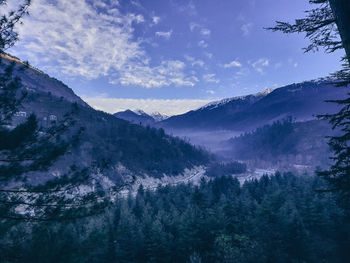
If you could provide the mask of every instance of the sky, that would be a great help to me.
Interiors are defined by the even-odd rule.
[[[279,32],[273,32],[263,29],[274,25],[274,21],[292,21],[296,18],[304,18],[304,11],[311,7],[307,0],[131,0],[33,0],[29,15],[18,28],[20,37],[19,42],[8,52],[64,82],[93,107],[112,113],[127,109],[141,109],[149,113],[158,112],[169,115],[179,114],[199,107],[213,100],[255,93],[293,83],[324,77],[340,68],[341,52],[326,55],[323,51],[305,54],[302,49],[309,43],[303,34],[286,35]]]

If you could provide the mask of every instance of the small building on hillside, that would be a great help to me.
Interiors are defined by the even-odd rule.
[[[52,121],[57,121],[57,116],[55,115],[49,115],[49,120]]]
[[[19,111],[15,113],[14,116],[17,117],[27,117],[27,112],[23,111]]]

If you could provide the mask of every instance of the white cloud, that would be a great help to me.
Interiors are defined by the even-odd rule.
[[[189,25],[191,33],[192,32],[197,28],[200,28],[201,26],[199,24],[191,22]]]
[[[244,24],[241,26],[241,30],[243,34],[243,36],[249,36],[253,28],[254,24],[252,23],[248,23]]]
[[[265,59],[265,61],[263,61],[262,66],[269,66],[269,60]]]
[[[200,32],[202,34],[200,35],[206,36],[210,36],[211,34],[211,30],[210,30],[206,28],[202,28]]]
[[[172,34],[172,30],[165,32],[163,32],[159,31],[154,34],[158,37],[161,37],[167,39],[167,40],[170,39],[170,38]]]
[[[144,17],[139,14],[130,13],[124,14],[120,12],[118,2],[103,0],[88,1],[84,0],[62,0],[53,2],[49,0],[34,0],[29,10],[31,15],[25,18],[23,25],[19,26],[19,32],[21,39],[18,46],[13,49],[13,53],[50,73],[60,72],[69,76],[82,76],[88,79],[95,79],[102,76],[111,77],[110,82],[126,85],[137,85],[148,88],[159,87],[166,85],[179,85],[194,86],[184,72],[184,67],[174,67],[180,61],[164,61],[160,65],[150,66],[150,58],[141,45],[141,40],[134,40],[134,24],[144,23]]]
[[[118,82],[124,85],[133,85],[140,86],[148,88],[156,87],[169,86],[173,84],[179,86],[194,86],[195,84],[193,78],[185,76],[184,72],[185,64],[181,61],[176,60],[172,61],[163,61],[160,66],[154,67],[150,67],[136,64],[130,65],[128,69],[124,74],[120,76]]]
[[[206,94],[207,93],[212,95],[215,94],[215,91],[213,90],[206,90]]]
[[[265,58],[262,58],[252,63],[252,67],[258,72],[262,74],[264,73],[263,67],[268,67],[269,65],[269,60]]]
[[[208,43],[203,40],[202,40],[198,42],[198,46],[202,48],[207,48],[208,47]]]
[[[242,64],[238,61],[234,60],[231,62],[223,65],[224,68],[241,67],[242,67]]]
[[[248,68],[241,68],[237,73],[236,71],[235,78],[235,79],[245,76],[249,75],[250,71]]]
[[[192,66],[197,66],[204,67],[205,63],[204,61],[199,59],[195,59],[194,57],[188,55],[184,55],[184,57],[187,61],[191,63]]]
[[[193,16],[197,15],[197,12],[196,7],[192,0],[190,0],[188,4],[184,5],[178,4],[177,2],[173,1],[171,1],[172,5],[176,7],[176,8],[179,12],[186,13],[191,16]]]
[[[208,52],[204,52],[204,55],[208,57],[210,60],[213,56],[213,54]]]
[[[218,83],[220,82],[220,80],[216,78],[215,79],[216,74],[207,74],[203,75],[203,80],[207,82]]]
[[[153,23],[156,25],[159,23],[161,18],[158,16],[153,16],[152,19]]]
[[[283,65],[283,63],[281,62],[279,62],[275,64],[275,68],[278,69],[282,67]]]
[[[193,60],[192,66],[197,66],[204,67],[205,64],[204,61],[200,60],[195,60],[194,62]]]
[[[187,61],[191,62],[195,61],[195,58],[191,56],[187,55],[184,55],[184,57]]]
[[[159,112],[168,116],[180,114],[187,112],[191,110],[199,108],[212,101],[213,100],[202,100],[180,99],[141,99],[119,98],[113,98],[95,97],[93,98],[83,98],[87,103],[96,109],[106,111],[104,112],[113,113],[126,110],[126,109],[135,110],[140,109],[148,113]]]
[[[204,27],[196,23],[192,22],[189,25],[190,30],[191,32],[198,31],[202,36],[209,37],[211,34],[211,30]]]

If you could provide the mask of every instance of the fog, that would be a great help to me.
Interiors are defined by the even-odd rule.
[[[226,147],[224,142],[243,133],[242,131],[224,130],[206,130],[184,129],[166,129],[166,133],[170,135],[179,137],[192,144],[198,146],[202,147],[222,157],[228,157],[223,155],[223,151],[224,152],[230,148]]]

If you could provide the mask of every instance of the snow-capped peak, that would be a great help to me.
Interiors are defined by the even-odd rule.
[[[169,118],[169,116],[161,114],[162,113],[156,112],[154,112],[150,114],[151,118],[152,116],[153,118],[156,122],[162,121],[168,118]]]
[[[138,109],[133,112],[137,114],[137,115],[144,116],[149,116],[147,113],[140,109]]]
[[[274,90],[270,88],[269,88],[264,91],[260,92],[250,95],[237,96],[235,97],[227,98],[217,101],[211,102],[199,108],[199,110],[208,109],[214,109],[218,107],[226,104],[233,101],[237,100],[244,99],[251,96],[256,97],[265,96],[272,92]]]

